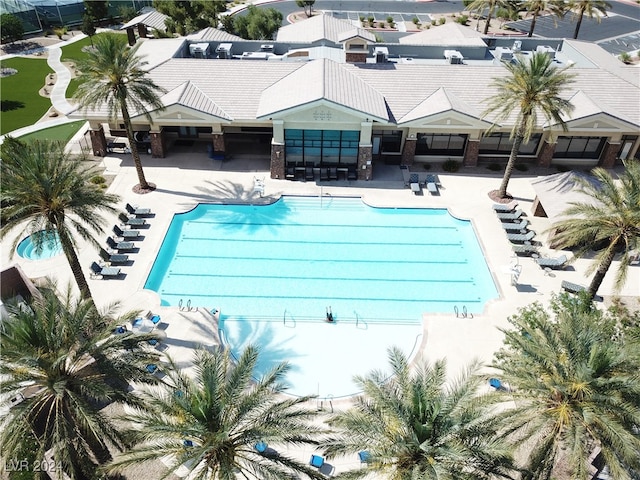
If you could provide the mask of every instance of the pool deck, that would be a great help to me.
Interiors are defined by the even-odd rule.
[[[450,376],[457,375],[473,358],[489,363],[494,352],[501,346],[502,336],[498,328],[508,326],[507,319],[521,308],[536,301],[546,303],[552,293],[560,292],[563,280],[587,286],[590,280],[584,273],[591,261],[579,258],[565,270],[544,271],[529,256],[516,259],[486,192],[498,187],[501,177],[481,167],[465,169],[455,174],[437,171],[441,183],[440,196],[430,195],[425,187],[422,195],[415,195],[404,184],[400,169],[396,166],[375,165],[375,181],[306,182],[269,179],[268,162],[245,160],[218,161],[208,159],[205,154],[175,153],[164,159],[142,158],[147,179],[158,186],[154,192],[141,196],[131,190],[138,180],[129,156],[115,154],[94,162],[114,179],[107,191],[120,195],[122,211],[126,202],[151,209],[155,215],[147,220],[151,227],[142,230],[143,240],[136,243],[140,251],[129,255],[134,261],[132,265],[122,267],[123,275],[118,279],[106,280],[89,278],[89,265],[100,257],[88,243],[80,243],[78,253],[96,302],[100,307],[121,300],[123,310],[150,310],[161,315],[167,337],[168,353],[182,366],[189,368],[192,349],[200,345],[211,346],[219,343],[216,320],[206,309],[225,306],[191,305],[190,311],[184,307],[161,307],[158,294],[142,289],[174,213],[186,212],[201,202],[230,203],[246,202],[256,204],[273,201],[283,194],[322,196],[360,196],[369,205],[426,208],[447,208],[456,217],[472,220],[501,298],[489,303],[482,314],[463,318],[461,304],[458,317],[454,314],[423,315],[424,329],[419,354],[431,360],[447,357]],[[550,251],[544,231],[550,226],[549,219],[532,216],[531,208],[535,194],[530,182],[539,174],[555,174],[555,168],[538,172],[514,172],[508,188],[531,223],[542,255],[555,257],[565,252],[571,259],[571,252]],[[15,256],[9,260],[9,246],[14,237],[3,240],[2,259],[4,267],[18,262],[30,278],[54,275],[61,289],[69,282],[73,283],[71,271],[62,255],[47,260],[31,261]],[[630,267],[626,284],[618,295],[631,298],[640,296],[640,265]],[[613,265],[598,293],[605,304],[613,296]],[[332,461],[337,472],[360,465],[356,458]],[[517,285],[511,285],[510,265],[517,260],[522,268]],[[254,190],[254,176],[264,180],[264,196]],[[291,452],[304,461],[308,460],[312,450]],[[110,232],[116,217],[106,223],[105,232]],[[333,402],[337,409],[346,402]],[[102,244],[108,234],[102,235]]]

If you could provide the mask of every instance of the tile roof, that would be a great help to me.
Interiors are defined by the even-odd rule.
[[[341,35],[346,34],[348,39],[351,36],[356,35],[375,43],[375,35],[347,21],[335,18],[332,15],[322,14],[316,15],[306,20],[290,24],[280,28],[277,34],[276,41],[281,42],[310,43],[323,40],[328,40],[335,43],[340,43],[341,39]]]
[[[186,37],[187,40],[204,41],[220,41],[224,42],[243,41],[247,41],[241,37],[234,35],[222,30],[216,29],[218,28],[209,27],[190,35]]]
[[[155,10],[148,13],[145,13],[137,16],[130,21],[125,24],[120,28],[121,30],[133,27],[139,24],[143,24],[150,28],[155,28],[155,29],[164,31],[166,29],[165,20],[171,18]]]
[[[425,45],[473,46],[487,47],[482,34],[470,28],[466,27],[454,22],[450,22],[443,25],[434,26],[433,28],[404,36],[398,40],[400,44]]]
[[[481,114],[477,109],[458,98],[456,95],[450,94],[443,86],[425,99],[398,121],[399,124],[421,119],[433,115],[450,111],[455,111],[479,119]]]
[[[201,90],[190,81],[188,81],[162,96],[162,103],[167,107],[174,105],[180,105],[227,120],[233,119],[227,114]]]
[[[264,118],[282,111],[323,99],[369,115],[384,121],[388,121],[388,114],[384,97],[374,89],[345,69],[342,65],[327,59],[323,59],[306,63],[299,69],[293,72],[272,85],[262,93],[257,114],[258,118]],[[286,95],[281,94],[286,91]]]

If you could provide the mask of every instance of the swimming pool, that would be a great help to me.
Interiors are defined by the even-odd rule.
[[[357,393],[351,377],[355,374],[366,374],[369,370],[386,368],[386,348],[395,344],[411,356],[422,340],[422,312],[453,314],[455,308],[473,313],[481,313],[486,302],[499,296],[470,222],[454,218],[444,209],[372,208],[358,198],[286,196],[271,205],[217,205],[201,204],[189,212],[175,215],[144,287],[158,292],[165,306],[189,305],[221,310],[219,326],[224,340],[237,355],[249,342],[258,345],[262,352],[259,371],[265,371],[278,362],[288,360],[294,366],[288,377],[293,395],[317,394],[322,398],[336,398]],[[326,323],[326,312],[330,307],[334,323]]]
[[[479,314],[487,301],[497,297],[497,291],[470,222],[453,218],[445,209],[372,208],[356,198],[283,197],[272,205],[219,205],[201,204],[189,212],[175,215],[145,285],[149,289],[159,292],[164,306],[190,301],[194,306],[217,307],[226,315],[248,318],[301,320],[324,319],[329,305],[337,321],[420,321],[422,312],[452,313],[455,307]]]
[[[21,240],[16,249],[18,255],[26,259],[35,260],[47,259],[58,255],[62,253],[62,248],[57,233],[49,234],[45,231],[41,230]],[[47,235],[41,250],[37,251],[33,242],[32,241],[32,237],[36,235]]]

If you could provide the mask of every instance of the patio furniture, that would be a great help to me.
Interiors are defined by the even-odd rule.
[[[124,239],[129,239],[136,238],[140,236],[140,231],[138,230],[122,230],[118,225],[114,225],[113,230],[117,237],[120,237]]]
[[[113,278],[119,276],[121,268],[117,267],[104,267],[100,266],[96,261],[91,264],[91,277],[94,278],[100,277],[103,279],[109,278]]]
[[[141,208],[137,206],[132,206],[131,204],[127,203],[125,207],[128,213],[137,217],[144,216],[152,215],[151,209],[147,208]]]
[[[570,293],[576,294],[587,290],[584,286],[570,282],[569,281],[563,280],[561,283],[561,288],[566,291]]]
[[[503,223],[501,224],[503,228],[504,229],[508,231],[521,231],[526,230],[527,227],[529,223],[530,222],[526,219],[522,219],[522,221],[518,223]]]
[[[494,204],[492,208],[497,212],[502,212],[506,213],[514,211],[518,205],[517,203],[512,202],[508,204]]]
[[[561,269],[565,267],[568,261],[567,256],[563,254],[556,258],[535,258],[536,263],[542,267],[542,268]]]
[[[107,237],[106,242],[109,248],[119,252],[126,251],[131,251],[135,249],[135,244],[132,242],[117,242],[111,237]]]
[[[110,254],[101,247],[99,254],[103,261],[113,264],[123,264],[128,262],[129,257],[125,254]]]
[[[320,469],[324,464],[324,460],[325,460],[323,456],[315,455],[316,454],[312,455],[309,463],[312,466]]]
[[[123,212],[121,212],[118,216],[118,217],[120,221],[123,226],[125,225],[130,227],[133,226],[141,226],[146,224],[146,220],[143,218],[132,217],[126,216],[128,215]]]

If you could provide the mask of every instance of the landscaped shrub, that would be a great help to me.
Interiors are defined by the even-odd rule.
[[[622,62],[626,64],[631,63],[631,56],[630,54],[626,52],[622,52],[621,54],[620,52],[619,58]]]
[[[421,25],[420,24],[420,22],[418,18],[419,17],[413,17],[412,22],[417,26]]]
[[[446,21],[446,17],[441,17],[439,20],[439,25],[441,25],[445,24],[447,20]]]
[[[449,159],[451,160],[449,160],[445,161],[442,166],[443,170],[447,172],[456,172],[458,171],[460,167],[460,163],[458,161]]]
[[[393,28],[394,26],[394,20],[392,16],[388,16],[386,20],[389,25],[390,28]]]
[[[367,19],[368,23],[370,27],[373,27],[375,20],[373,16],[369,16]]]
[[[467,25],[468,21],[468,16],[466,15],[461,15],[461,16],[456,18],[456,22],[462,25]]]
[[[517,163],[514,165],[514,169],[519,170],[517,171],[525,172],[529,170],[529,168],[527,164],[521,163]]]
[[[563,172],[567,172],[571,170],[571,167],[564,165],[555,165],[556,170],[561,173]]]
[[[504,167],[500,164],[496,163],[492,163],[488,165],[487,168],[488,169],[492,171],[501,171],[503,168]]]
[[[94,184],[99,185],[106,183],[106,179],[101,175],[96,175],[92,177],[91,176],[90,182]]]

